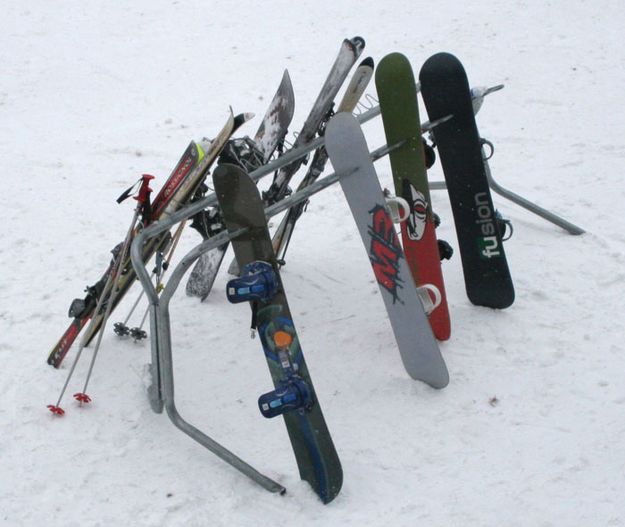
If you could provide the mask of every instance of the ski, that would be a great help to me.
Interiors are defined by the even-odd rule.
[[[333,117],[328,124],[325,135],[327,149],[333,166],[338,174],[342,175],[340,182],[370,260],[391,324],[405,369],[412,378],[420,380],[435,388],[443,388],[449,383],[449,375],[426,315],[400,244],[361,129],[356,118],[348,113],[341,113]]]
[[[506,308],[514,302],[514,288],[502,242],[502,234],[498,225],[482,156],[482,144],[475,120],[474,111],[467,75],[460,61],[450,53],[438,53],[427,60],[422,67],[419,75],[423,99],[430,119],[434,120],[452,113],[452,119],[437,126],[433,133],[450,199],[458,239],[467,296],[473,304],[494,308]]]
[[[370,57],[366,57],[358,66],[347,87],[336,112],[353,112],[366,89],[373,74],[374,68],[374,60]],[[300,218],[307,206],[308,200],[289,209],[281,221],[273,236],[273,245],[279,262],[283,265],[290,240],[293,234],[296,222]],[[316,150],[307,172],[297,188],[298,192],[311,184],[323,173],[328,157],[326,149],[322,146]]]
[[[435,231],[435,216],[433,212],[427,176],[415,81],[412,68],[407,58],[399,53],[392,53],[382,59],[376,71],[376,85],[387,144],[392,145],[402,144],[397,148],[393,149],[389,154],[396,195],[401,197],[408,203],[409,209],[407,220],[401,222],[403,249],[414,280],[417,285],[432,284],[437,287],[441,295],[441,305],[430,314],[429,318],[434,334],[438,340],[447,340],[450,336],[450,317],[446,297],[438,243]]]
[[[291,80],[288,71],[285,69],[281,83],[254,137],[254,142],[262,154],[262,164],[266,164],[274,153],[277,148],[282,144],[292,120],[295,107],[295,98]]]
[[[282,145],[293,117],[295,106],[295,99],[291,80],[287,70],[285,70],[281,82],[251,143],[243,140],[240,145],[233,142],[231,160],[241,164],[244,168],[252,169],[268,162],[276,150]],[[197,261],[188,279],[186,286],[186,293],[190,296],[199,296],[202,302],[208,297],[229,244],[227,243],[221,246],[202,254]],[[201,212],[192,219],[191,227],[196,229],[202,235],[203,239],[207,239],[223,230],[223,224],[219,208],[215,207]],[[245,164],[248,159],[251,166],[246,167]]]
[[[324,503],[332,501],[340,490],[343,478],[341,465],[326,424],[304,358],[292,319],[273,250],[262,199],[255,184],[241,168],[235,165],[224,164],[217,167],[213,176],[214,185],[227,228],[231,233],[244,228],[248,230],[231,240],[241,272],[241,277],[227,283],[228,298],[234,302],[251,301],[254,324],[258,331],[275,389],[259,397],[259,409],[265,417],[283,416],[302,480],[308,482]]]
[[[217,136],[208,146],[205,151],[198,143],[191,142],[163,187],[151,204],[150,222],[166,217],[176,211],[190,198],[206,176],[209,168],[231,135],[243,124],[252,117],[252,114],[241,114],[236,117],[231,113],[224,127]],[[56,368],[60,366],[67,353],[85,325],[94,317],[93,323],[89,324],[89,330],[83,337],[86,346],[96,334],[100,326],[104,312],[94,313],[98,296],[87,294],[84,310],[69,314],[73,319],[68,328],[49,354],[46,362]],[[116,307],[137,277],[128,257],[122,264],[124,271],[115,286],[117,291],[111,311]],[[165,246],[170,238],[168,232],[146,244],[143,250],[144,261],[148,260],[158,250]],[[107,271],[109,279],[112,265]],[[149,222],[144,220],[146,226]]]
[[[327,121],[331,117],[334,100],[352,67],[362,52],[365,46],[365,41],[360,37],[343,40],[339,53],[313,106],[297,137],[293,146],[294,150],[311,142],[319,132],[323,130]],[[262,195],[264,203],[269,206],[281,200],[291,192],[289,182],[305,161],[305,158],[299,158],[292,163],[279,169],[274,176],[271,186]],[[233,260],[228,269],[229,274],[238,275],[239,271],[236,260]]]
[[[340,51],[316,100],[293,145],[293,149],[307,144],[315,138],[325,121],[329,118],[334,99],[352,67],[364,49],[365,43],[361,36],[343,40]],[[280,200],[289,193],[289,182],[305,160],[299,159],[289,165],[278,170],[269,189],[262,194],[266,205],[270,205]]]
[[[75,340],[91,318],[91,315],[96,306],[98,299],[104,290],[110,278],[115,265],[116,251],[119,247],[119,245],[111,251],[113,256],[108,267],[103,275],[94,285],[86,287],[85,292],[87,293],[84,299],[76,298],[69,307],[68,317],[73,318],[69,326],[59,340],[52,349],[48,356],[47,363],[58,368]]]

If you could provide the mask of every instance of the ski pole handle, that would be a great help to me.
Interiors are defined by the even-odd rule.
[[[149,186],[149,182],[155,177],[146,173],[141,176],[141,184],[138,193],[134,198],[136,200],[142,205],[149,201],[149,196],[152,190]]]

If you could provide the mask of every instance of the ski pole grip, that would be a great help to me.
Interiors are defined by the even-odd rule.
[[[143,204],[149,200],[149,196],[152,190],[149,186],[149,182],[155,177],[148,174],[143,174],[141,178],[141,185],[137,195],[134,199],[136,199],[139,203]]]

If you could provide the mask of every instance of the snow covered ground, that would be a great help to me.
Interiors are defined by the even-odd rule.
[[[619,1],[411,2],[396,1],[220,2],[137,0],[122,8],[115,3],[6,0],[0,18],[0,139],[2,247],[0,254],[0,355],[3,365],[0,382],[0,524],[10,526],[197,526],[334,525],[625,526],[625,326],[625,240],[623,216],[625,143],[623,26],[625,11]],[[253,134],[285,68],[289,68],[298,101],[293,130],[300,127],[344,38],[361,34],[376,61],[393,50],[408,55],[416,71],[432,53],[447,50],[461,58],[473,85],[506,84],[505,90],[489,97],[477,118],[482,134],[496,144],[492,173],[501,184],[582,226],[588,233],[575,237],[497,196],[496,205],[516,226],[506,248],[517,291],[516,303],[504,312],[471,306],[465,296],[458,256],[444,266],[453,327],[451,340],[440,345],[452,376],[448,387],[438,392],[405,375],[370,267],[339,187],[315,198],[297,228],[283,277],[309,367],[344,468],[344,489],[335,501],[324,507],[299,477],[282,422],[260,417],[255,398],[271,386],[259,343],[248,339],[249,310],[226,303],[223,272],[209,301],[202,304],[180,292],[172,302],[177,403],[182,415],[289,489],[285,497],[268,494],[189,439],[149,408],[144,382],[150,344],[119,340],[108,330],[90,386],[91,406],[79,409],[68,396],[64,418],[52,417],[45,405],[55,402],[73,357],[58,371],[45,364],[46,355],[67,325],[66,308],[105,269],[111,248],[124,236],[133,206],[114,199],[143,172],[155,174],[158,189],[190,140],[216,133],[226,118],[229,105],[259,116],[241,132]],[[443,221],[438,235],[457,246],[448,202],[443,192],[434,192],[434,205]],[[384,143],[380,119],[364,127],[371,148]],[[80,390],[89,361],[81,361],[69,393]],[[376,165],[383,185],[392,184],[387,161]],[[180,249],[191,249],[200,238],[189,230]],[[137,287],[113,318],[121,318],[138,292]],[[438,163],[430,172],[431,179],[442,178]]]

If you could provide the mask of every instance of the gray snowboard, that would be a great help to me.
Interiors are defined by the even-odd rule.
[[[435,388],[444,388],[449,382],[448,372],[420,300],[402,249],[371,159],[366,141],[356,118],[350,114],[342,113],[334,116],[328,124],[325,135],[325,145],[336,173],[342,175],[340,182],[366,249],[382,295],[405,369],[412,378],[420,380]]]

